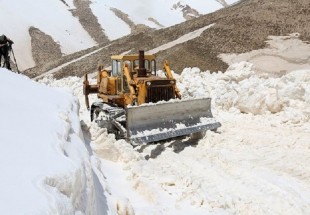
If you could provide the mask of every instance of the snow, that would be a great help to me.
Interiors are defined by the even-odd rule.
[[[208,1],[190,0],[181,0],[183,1],[178,1],[183,3],[183,5],[185,4],[190,5],[193,9],[197,10],[200,14],[207,14],[213,12],[222,8],[224,7],[219,3],[219,2],[215,0],[216,1]],[[232,3],[238,1],[236,0],[232,0]],[[176,0],[175,2],[177,2]]]
[[[146,54],[156,54],[157,52],[165,50],[173,47],[179,44],[185,43],[186,42],[190,40],[192,40],[198,37],[206,30],[214,26],[216,24],[213,24],[206,26],[189,33],[182,36],[175,40],[158,47],[154,49],[147,51]]]
[[[120,21],[113,12],[110,11],[111,8],[115,8],[120,10],[124,13],[128,15],[128,18],[136,24],[143,24],[149,27],[154,28],[160,28],[162,27],[155,24],[155,23],[149,20],[149,18],[153,18],[165,27],[168,27],[185,21],[182,11],[178,8],[174,9],[173,6],[178,3],[182,5],[188,5],[192,8],[196,10],[201,14],[205,14],[210,13],[223,8],[222,4],[215,0],[208,1],[192,0],[159,0],[155,1],[147,0],[142,2],[138,0],[123,1],[121,0],[92,0],[92,4],[91,7],[94,13],[98,18],[101,25],[106,32],[111,32],[112,39],[116,33],[118,38],[122,35],[125,36],[125,33],[128,32],[128,26],[124,26]],[[124,29],[117,29],[116,28],[117,32],[113,32],[114,26],[125,27]],[[229,5],[238,1],[236,0],[230,0]]]
[[[39,79],[44,77],[50,75],[59,71],[65,67],[71,64],[81,60],[98,52],[109,47],[112,44],[109,44],[101,48],[99,48],[89,53],[78,58],[72,60],[68,62],[62,64],[42,74],[34,78],[34,80],[39,80]]]
[[[236,63],[243,61],[246,61],[254,64],[258,71],[268,73],[281,74],[289,72],[296,70],[301,70],[310,68],[310,45],[306,42],[299,40],[299,33],[294,33],[287,36],[269,36],[266,42],[269,47],[262,49],[240,54],[221,54],[220,56],[224,61],[230,65]]]
[[[304,120],[300,119],[301,123],[309,119],[310,104],[309,102],[309,89],[308,85],[309,81],[310,70],[302,70],[294,71],[288,74],[278,78],[265,78],[255,74],[255,67],[251,64],[246,62],[231,65],[225,73],[214,74],[209,72],[202,72],[197,68],[189,69],[185,69],[181,75],[177,79],[179,84],[178,86],[184,97],[199,97],[209,95],[211,96],[213,104],[226,111],[232,108],[236,108],[241,112],[254,114],[275,113],[290,115],[293,111],[295,114],[302,111]],[[291,120],[296,121],[297,119],[293,117]],[[294,107],[294,111],[289,109]]]
[[[242,62],[231,65],[225,73],[212,73],[194,68],[187,68],[180,75],[174,74],[184,99],[190,99],[212,96],[212,111],[216,118],[222,125],[217,132],[208,131],[204,137],[198,143],[188,142],[188,139],[171,141],[134,148],[124,140],[115,140],[114,135],[110,134],[89,121],[88,111],[82,103],[80,111],[80,116],[84,124],[83,129],[88,131],[91,135],[90,145],[94,153],[92,157],[92,165],[107,194],[107,201],[111,214],[121,213],[134,214],[310,214],[310,169],[309,165],[310,111],[309,69],[292,71],[282,76],[262,75],[253,64],[246,62]],[[82,79],[71,77],[60,80],[55,80],[51,77],[47,77],[41,81],[49,85],[61,87],[66,86],[70,87],[78,98],[83,103],[84,98],[82,94]],[[90,102],[96,101],[96,97],[91,97]]]
[[[275,75],[270,72],[266,73],[250,62],[241,60],[231,64],[225,73],[219,72],[202,71],[198,68],[187,68],[179,75],[173,73],[184,100],[208,97],[212,98],[212,113],[222,125],[216,132],[209,131],[198,141],[187,138],[134,147],[124,140],[116,140],[114,134],[108,134],[106,129],[99,128],[94,122],[90,122],[89,112],[84,105],[82,78],[72,77],[56,80],[49,74],[36,83],[23,76],[1,69],[0,74],[2,80],[0,100],[1,109],[0,138],[2,145],[0,160],[1,179],[0,210],[5,214],[130,214],[305,214],[310,214],[310,105],[310,67],[296,68]],[[304,55],[300,55],[293,46],[297,45],[302,50],[308,50],[306,46],[293,38],[293,45],[289,49],[286,43],[282,43],[282,52],[273,51],[286,56],[290,55],[297,62],[305,62]],[[96,102],[96,95],[91,95],[90,102]],[[202,118],[201,123],[209,122],[209,119]],[[180,102],[179,99],[168,102]]]
[[[162,27],[149,20],[149,18],[153,18],[165,27],[168,27],[185,21],[182,11],[178,8],[174,9],[173,6],[180,2],[181,5],[188,5],[192,8],[196,10],[201,14],[211,13],[224,7],[221,4],[215,0],[210,1],[188,0],[178,1],[180,0],[161,0],[153,1],[147,0],[142,2],[138,0],[125,1],[117,0],[92,0],[91,8],[93,12],[97,17],[104,31],[107,35],[109,39],[116,39],[129,34],[131,31],[128,25],[111,11],[112,7],[122,11],[123,13],[127,14],[129,19],[135,24],[142,24],[152,28],[158,29]],[[231,3],[236,2],[236,0],[232,0]]]
[[[66,1],[70,7],[69,8],[59,0],[47,0],[43,1],[39,0],[25,0],[21,4],[19,0],[9,0],[2,4],[1,7],[0,20],[6,20],[5,24],[1,25],[1,33],[6,35],[14,41],[14,49],[20,69],[23,70],[35,66],[31,50],[31,39],[29,33],[29,28],[34,27],[39,29],[46,34],[51,36],[55,42],[59,44],[63,54],[70,54],[96,45],[96,43],[84,29],[79,22],[77,18],[73,17],[71,13],[68,9],[73,9],[72,4],[73,6],[72,0]]]
[[[7,21],[1,25],[1,34],[5,34],[15,42],[14,46],[14,50],[20,69],[23,70],[36,66],[32,56],[31,39],[29,32],[29,27],[34,27],[52,37],[53,40],[60,45],[61,52],[65,55],[95,46],[97,44],[82,26],[77,18],[72,15],[71,10],[75,10],[73,0],[47,0],[43,1],[37,0],[24,0],[22,4],[17,0],[5,0],[1,7],[0,19]],[[130,34],[131,30],[128,24],[115,15],[111,8],[115,8],[128,15],[129,19],[135,24],[143,24],[149,27],[158,29],[163,27],[168,27],[185,21],[182,12],[178,9],[173,9],[173,5],[179,2],[183,5],[187,4],[198,11],[201,14],[211,13],[224,7],[215,0],[210,1],[190,0],[185,0],[181,1],[175,0],[167,0],[147,1],[133,0],[129,1],[115,0],[91,0],[90,8],[96,17],[104,32],[110,40],[113,40]],[[153,18],[161,24],[158,25],[148,19]],[[228,3],[236,2],[236,0],[232,0]]]
[[[222,124],[217,133],[208,131],[205,137],[195,146],[187,143],[171,142],[152,145],[134,150],[122,141],[115,141],[112,136],[98,138],[92,144],[95,154],[101,162],[103,175],[107,168],[106,160],[111,159],[107,152],[102,155],[101,151],[108,148],[118,155],[111,160],[121,166],[113,168],[116,173],[118,168],[120,173],[106,178],[106,183],[114,187],[121,186],[113,179],[126,177],[129,188],[118,188],[127,191],[117,198],[127,198],[126,207],[133,208],[136,214],[262,214],[308,214],[310,210],[310,184],[309,177],[310,170],[307,164],[309,160],[309,141],[310,135],[308,91],[309,80],[308,75],[310,71],[296,71],[279,78],[261,78],[253,72],[254,65],[244,62],[233,66],[224,74],[212,74],[208,72],[203,72],[196,68],[186,69],[177,79],[184,97],[200,97],[203,92],[210,94],[214,101],[213,106],[213,111],[218,119]],[[261,99],[274,95],[269,93],[277,83],[279,93],[277,101],[287,100],[282,109],[275,109],[275,114],[270,114],[268,99]],[[136,197],[132,197],[132,189],[149,203],[140,202],[136,207]],[[308,93],[283,93],[299,87],[304,87],[299,91]],[[262,92],[258,87],[257,82],[267,90]],[[148,211],[139,211],[143,203]],[[253,94],[247,92],[253,88]],[[259,106],[255,105],[259,100]],[[184,149],[178,149],[183,145]],[[295,113],[300,114],[297,118]]]
[[[94,214],[95,210],[94,186],[91,174],[91,167],[87,150],[84,145],[84,141],[78,114],[79,105],[77,99],[68,91],[61,89],[51,88],[33,81],[21,75],[17,75],[5,69],[0,69],[0,77],[2,81],[0,99],[1,110],[0,115],[0,139],[1,145],[0,160],[1,180],[0,206],[1,214],[67,214],[80,213]]]
[[[181,13],[176,13],[171,10],[170,7],[167,7],[167,2],[163,0],[156,1],[156,2],[152,1],[142,2],[138,0],[133,0],[124,2],[120,0],[104,0],[104,4],[110,7],[119,9],[125,13],[128,14],[130,19],[136,24],[144,24],[151,27],[154,27],[154,23],[147,21],[149,17],[155,18],[158,22],[167,27],[175,24],[179,23],[184,20]],[[98,3],[101,0],[97,0]],[[165,18],[169,16],[169,19]],[[169,5],[173,6],[170,3]]]
[[[115,13],[109,9],[111,8],[106,5],[106,2],[102,1],[98,0],[100,1],[94,1],[90,6],[93,12],[97,17],[100,24],[105,33],[110,40],[114,40],[131,33],[131,30],[129,26],[125,22],[115,15]]]
[[[162,45],[146,52],[146,54],[155,54],[160,51],[164,51],[165,50],[173,47],[179,44],[184,43],[190,40],[192,40],[200,36],[206,30],[214,26],[216,24],[212,24],[207,26],[206,26],[184,35],[175,40],[168,43]],[[46,76],[53,74],[67,66],[73,63],[83,59],[98,52],[109,47],[112,44],[109,44],[104,47],[100,48],[99,48],[91,52],[76,59],[74,59],[48,71],[34,78],[34,80],[38,80]],[[129,50],[122,53],[120,54],[123,55],[127,54],[132,50]],[[98,74],[97,73],[93,73],[89,76],[94,77]],[[164,77],[166,75],[162,74],[163,78]],[[105,69],[109,69],[111,68],[107,68]]]

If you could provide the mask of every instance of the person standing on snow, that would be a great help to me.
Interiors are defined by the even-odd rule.
[[[1,35],[0,38],[0,64],[1,66],[1,61],[2,55],[4,58],[4,64],[7,69],[11,70],[10,63],[9,51],[10,51],[12,44],[14,44],[15,43],[4,35]]]

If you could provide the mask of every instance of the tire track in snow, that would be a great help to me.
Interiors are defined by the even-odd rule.
[[[200,141],[196,147],[188,146],[178,153],[167,147],[154,159],[145,160],[145,155],[149,155],[158,145],[148,145],[143,152],[137,152],[128,144],[123,141],[116,141],[112,135],[108,135],[101,128],[91,130],[93,138],[92,148],[96,153],[97,159],[107,160],[111,159],[120,166],[117,174],[106,175],[104,165],[96,167],[106,178],[106,183],[110,186],[116,186],[116,191],[120,191],[116,197],[112,194],[107,198],[128,198],[124,208],[131,204],[135,211],[144,206],[139,200],[139,206],[135,205],[137,197],[129,198],[128,194],[139,195],[146,201],[154,201],[148,206],[160,214],[190,214],[207,213],[216,214],[220,213],[235,214],[310,214],[310,168],[309,145],[310,133],[305,129],[295,124],[286,124],[281,122],[281,117],[274,114],[257,115],[223,112],[217,113],[223,126],[219,129],[219,133],[208,132],[206,136]],[[83,103],[82,83],[77,83],[78,78],[67,78],[67,80],[72,79],[72,84],[64,84],[70,86],[75,86],[76,93]],[[125,189],[113,179],[124,176],[128,182]],[[81,118],[89,118],[86,108],[82,106]],[[189,208],[190,212],[186,213],[185,209]],[[196,89],[191,83],[191,88]],[[131,190],[132,194],[126,190]]]
[[[295,151],[288,147],[288,143],[294,142],[294,137],[289,138],[278,132],[278,128],[267,127],[265,123],[261,124],[247,116],[241,116],[237,122],[233,119],[225,120],[219,134],[208,132],[207,136],[198,144],[197,148],[188,148],[177,155],[167,149],[156,159],[152,160],[141,170],[132,174],[139,175],[135,180],[147,180],[151,183],[157,183],[158,189],[176,195],[177,201],[189,200],[194,205],[209,208],[220,208],[230,213],[245,214],[307,214],[310,210],[310,192],[309,181],[292,174],[289,170],[297,168],[300,162],[307,163],[309,150],[306,143],[309,134],[304,133],[305,137],[297,144],[300,149]],[[288,135],[293,129],[283,127],[283,133]],[[308,166],[301,174],[306,175],[310,170]]]

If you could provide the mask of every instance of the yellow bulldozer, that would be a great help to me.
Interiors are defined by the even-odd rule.
[[[112,65],[111,70],[103,69],[98,69],[97,83],[92,86],[89,82],[87,73],[84,77],[83,89],[86,105],[90,112],[91,121],[95,120],[100,127],[106,128],[109,133],[114,133],[117,138],[125,138],[133,144],[143,144],[203,132],[207,130],[215,130],[222,125],[214,119],[211,112],[211,98],[187,100],[181,100],[181,94],[177,87],[176,83],[167,61],[165,61],[163,69],[165,77],[157,75],[155,55],[145,55],[143,51],[139,51],[139,54],[129,55],[116,55],[111,57],[112,61]],[[96,94],[100,101],[94,102],[90,107],[88,94]]]

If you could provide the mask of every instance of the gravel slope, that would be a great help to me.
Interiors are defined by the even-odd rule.
[[[203,70],[220,71],[225,71],[229,65],[219,58],[219,54],[228,53],[242,53],[266,47],[266,41],[270,35],[287,35],[296,32],[300,33],[301,40],[310,40],[310,16],[307,15],[309,11],[310,5],[309,1],[304,0],[292,1],[286,0],[280,1],[272,0],[268,1],[258,0],[244,0],[234,5],[218,11],[168,28],[155,31],[151,29],[147,31],[138,33],[113,41],[108,49],[81,61],[67,67],[57,77],[63,77],[74,74],[81,76],[87,72],[94,71],[97,65],[100,61],[107,65],[109,64],[110,55],[117,54],[130,50],[135,53],[140,49],[149,50],[170,42],[188,33],[211,24],[216,23],[216,25],[203,33],[200,37],[157,53],[160,64],[164,59],[168,59],[174,70],[179,74],[186,67],[198,67]],[[42,66],[26,71],[27,76],[31,73],[40,74],[54,68]],[[52,63],[54,67],[57,63]],[[69,55],[65,58],[71,58]]]

